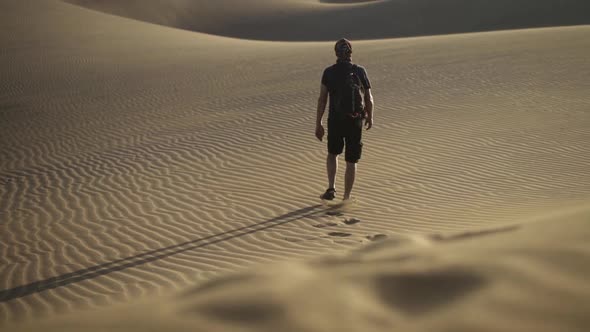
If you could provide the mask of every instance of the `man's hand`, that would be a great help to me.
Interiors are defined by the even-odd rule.
[[[316,125],[315,135],[318,140],[322,141],[324,136],[325,132],[324,128],[322,124],[317,124],[319,125]]]
[[[372,128],[373,124],[373,119],[372,117],[368,117],[365,121],[366,130],[368,130]]]

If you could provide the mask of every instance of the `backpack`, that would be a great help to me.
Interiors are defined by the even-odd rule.
[[[353,64],[346,72],[344,76],[337,86],[335,93],[335,108],[337,115],[341,118],[348,118],[361,119],[365,118],[364,103],[363,99],[364,91],[364,87],[358,73],[359,66]]]

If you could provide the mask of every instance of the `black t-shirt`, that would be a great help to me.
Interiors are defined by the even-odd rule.
[[[329,116],[335,114],[333,98],[335,98],[335,93],[337,88],[342,80],[344,80],[349,70],[353,63],[347,62],[337,62],[337,63],[325,69],[323,73],[322,80],[322,84],[326,86],[329,92]],[[371,88],[371,85],[364,67],[357,65],[356,71],[365,90]]]

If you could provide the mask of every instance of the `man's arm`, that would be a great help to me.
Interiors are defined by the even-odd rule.
[[[373,107],[374,105],[373,98],[370,87],[369,89],[365,89],[364,99],[365,103],[365,110],[367,114],[367,116],[365,124],[367,128],[367,130],[372,128],[373,124]]]
[[[318,99],[317,108],[316,125],[315,134],[318,139],[322,141],[324,134],[324,128],[322,122],[322,120],[328,100],[328,89],[323,83],[321,86],[320,95]]]

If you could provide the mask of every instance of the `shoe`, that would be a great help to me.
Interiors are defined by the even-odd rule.
[[[334,188],[328,188],[325,193],[320,196],[321,199],[324,200],[332,200],[335,198],[336,194],[336,192]]]

